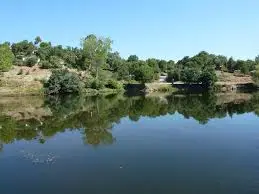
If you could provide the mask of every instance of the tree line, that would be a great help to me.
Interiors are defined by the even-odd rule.
[[[45,99],[45,103],[44,107],[51,110],[51,116],[44,116],[41,118],[35,118],[15,120],[14,118],[3,114],[4,110],[0,108],[0,143],[6,144],[11,143],[16,140],[33,140],[37,139],[40,143],[44,143],[49,138],[60,132],[64,132],[67,130],[78,130],[82,132],[82,137],[85,143],[96,146],[102,144],[109,144],[113,143],[115,139],[111,130],[115,123],[119,123],[121,119],[127,117],[132,121],[137,121],[143,117],[150,117],[154,118],[158,116],[178,113],[182,115],[187,119],[192,118],[202,124],[208,123],[210,119],[217,118],[222,118],[236,114],[242,114],[252,112],[259,117],[259,105],[258,107],[259,98],[259,94],[254,94],[251,99],[245,101],[222,103],[217,103],[220,97],[218,97],[213,94],[202,94],[204,95],[176,96],[174,95],[166,97],[163,101],[158,97],[146,97],[142,96],[134,97],[127,97],[120,95],[98,96],[93,97],[71,96],[51,96]]]
[[[188,83],[200,83],[209,88],[214,85],[217,80],[216,70],[232,73],[236,71],[245,74],[250,74],[254,75],[256,81],[259,76],[259,55],[253,60],[236,60],[231,57],[229,58],[225,56],[210,54],[203,51],[192,57],[187,56],[176,62],[172,60],[164,60],[152,58],[145,60],[141,60],[135,55],[131,55],[126,59],[122,58],[119,53],[112,50],[112,40],[91,34],[81,40],[81,45],[79,48],[75,47],[64,47],[61,45],[54,45],[50,42],[43,41],[39,36],[33,41],[24,40],[16,43],[12,43],[6,42],[0,45],[0,71],[8,71],[13,65],[22,66],[33,66],[36,64],[43,69],[50,69],[54,72],[58,72],[51,77],[52,81],[47,84],[47,88],[59,88],[52,84],[58,79],[62,83],[61,77],[67,77],[66,81],[70,84],[70,79],[77,77],[78,83],[71,83],[71,87],[65,87],[59,91],[49,89],[49,93],[73,91],[80,91],[82,87],[86,88],[101,89],[105,87],[116,88],[121,88],[117,81],[124,82],[134,81],[143,83],[152,82],[159,79],[159,75],[166,75],[168,81],[182,81]],[[75,69],[79,71],[84,71],[88,72],[87,76],[83,76],[76,73],[65,71],[64,68]],[[75,84],[81,87],[75,87]]]

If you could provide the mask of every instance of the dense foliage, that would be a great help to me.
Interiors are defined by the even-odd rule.
[[[224,56],[211,54],[203,51],[192,57],[187,56],[176,62],[150,58],[146,60],[142,60],[136,55],[130,55],[127,59],[123,59],[118,52],[112,52],[112,41],[108,38],[101,37],[91,34],[82,39],[80,48],[66,47],[59,45],[52,45],[52,43],[43,40],[38,35],[33,42],[25,40],[17,43],[1,45],[1,70],[4,67],[8,69],[12,64],[17,65],[21,65],[32,66],[37,64],[44,69],[55,69],[74,68],[77,72],[86,71],[90,80],[85,81],[90,84],[90,81],[95,88],[100,88],[111,85],[105,83],[112,78],[115,82],[117,80],[127,82],[132,80],[137,81],[142,83],[151,82],[158,80],[160,75],[167,75],[168,82],[182,81],[188,83],[199,83],[209,88],[213,86],[217,80],[216,71],[221,71],[244,74],[253,74],[256,80],[259,74],[257,66],[259,63],[259,57],[256,57],[255,60],[236,60],[232,57],[228,58]],[[12,53],[16,57],[13,61]]]
[[[69,72],[68,70],[54,70],[52,74],[48,81],[45,83],[46,93],[50,95],[57,94],[75,93],[79,93],[82,91],[83,87],[83,82],[82,82],[77,74],[73,72]]]
[[[13,54],[10,49],[8,44],[4,44],[6,43],[0,45],[0,72],[3,71],[7,71],[12,67],[14,58]]]

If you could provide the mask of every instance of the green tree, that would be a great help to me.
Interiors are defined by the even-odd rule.
[[[152,58],[151,59],[147,59],[146,62],[146,64],[152,68],[155,73],[160,73],[159,62],[159,60]]]
[[[167,72],[168,72],[174,69],[175,67],[175,62],[173,60],[169,60],[167,63]]]
[[[93,34],[86,37],[86,38],[82,40],[81,44],[83,48],[83,54],[85,61],[85,62],[82,68],[91,70],[92,67],[95,67],[96,75],[97,80],[98,78],[98,73],[101,66],[105,65],[106,61],[109,51],[111,51],[111,47],[112,41],[108,38],[97,37]]]
[[[181,72],[180,69],[174,69],[170,71],[169,70],[167,77],[167,81],[170,82],[179,81],[180,79]]]
[[[36,63],[37,65],[38,59],[36,56],[31,56],[27,58],[26,58],[24,62],[25,65],[29,67],[31,67],[35,65]]]
[[[215,84],[217,80],[217,77],[214,69],[212,68],[205,68],[200,75],[198,79],[198,81],[202,83],[206,88],[212,88]]]
[[[127,64],[123,63],[123,64],[119,66],[117,70],[118,78],[120,80],[129,80],[130,78],[129,70],[129,66]]]
[[[42,38],[41,40],[40,36],[37,36],[34,41],[34,44],[37,45],[41,42],[42,42]]]
[[[38,57],[42,60],[49,60],[50,57],[52,52],[52,47],[50,42],[41,42],[38,49],[37,48],[37,53],[36,53]]]
[[[168,62],[164,60],[160,60],[158,63],[160,71],[163,72],[167,72],[168,68],[167,69],[168,63]]]
[[[29,56],[33,54],[33,51],[35,51],[35,47],[33,43],[26,40],[16,43],[12,44],[12,46],[11,46],[13,54],[17,57],[18,56]]]
[[[127,60],[129,62],[137,62],[139,59],[137,55],[130,55]]]
[[[64,62],[60,57],[56,56],[50,56],[49,62],[51,63],[51,68],[61,68],[64,63]]]
[[[111,53],[111,51],[108,55],[107,59],[107,63],[109,66],[110,70],[114,71],[118,71],[118,70],[123,63],[123,61],[118,52]]]
[[[52,74],[49,79],[44,85],[45,91],[46,94],[51,95],[59,94],[76,93],[80,93],[84,87],[83,82],[82,82],[77,74],[73,72],[69,72],[68,70],[56,70],[52,72]]]
[[[40,68],[44,69],[48,69],[52,68],[52,65],[49,61],[45,60],[41,60],[39,64],[40,66]]]
[[[80,62],[79,62],[81,58],[80,56],[77,56],[77,50],[73,48],[67,48],[64,53],[62,58],[63,58],[64,61],[66,66],[70,67],[79,68],[80,64]]]
[[[255,63],[258,64],[259,64],[259,55],[255,57]]]
[[[1,44],[0,47],[0,71],[7,71],[12,67],[14,59],[14,56],[10,48],[7,44]]]
[[[227,67],[227,63],[228,61],[227,57],[226,57],[222,55],[219,55],[215,57],[213,63],[214,61],[215,67],[217,70],[222,70],[223,67]]]
[[[232,57],[230,58],[229,59],[227,63],[227,68],[230,72],[234,72],[234,71],[236,67],[236,62]]]
[[[181,73],[181,80],[187,83],[197,83],[200,76],[201,71],[199,69],[195,68],[185,68]]]
[[[154,77],[152,76],[154,76],[154,72],[153,68],[149,67],[151,66],[145,65],[141,65],[135,70],[134,74],[135,80],[139,81],[143,83],[145,83],[153,81]]]

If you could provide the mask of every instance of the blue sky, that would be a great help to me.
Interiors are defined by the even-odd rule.
[[[252,58],[259,54],[259,0],[108,0],[12,0],[1,0],[0,5],[0,22],[1,26],[0,35],[0,42],[8,41],[13,42],[25,39],[33,40],[35,36],[40,35],[44,40],[59,44],[71,46],[78,46],[81,38],[91,33],[94,33],[100,36],[109,36],[114,42],[113,49],[119,51],[124,58],[131,54],[136,54],[143,59],[151,57],[177,60],[187,55],[191,56],[202,50],[217,54],[221,54],[243,59]]]

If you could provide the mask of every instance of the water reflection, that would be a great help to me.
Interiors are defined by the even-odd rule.
[[[128,97],[121,95],[116,95],[93,97],[75,97],[69,96],[44,99],[39,97],[10,98],[4,98],[0,100],[0,151],[3,150],[4,144],[8,144],[20,139],[29,140],[38,140],[39,143],[43,143],[59,132],[63,132],[67,130],[76,130],[82,132],[82,138],[85,143],[95,146],[102,144],[111,144],[117,140],[112,133],[112,129],[115,124],[120,122],[121,118],[126,117],[133,121],[137,121],[142,117],[157,117],[163,115],[174,115],[177,111],[187,119],[192,118],[196,120],[201,124],[207,124],[211,118],[222,118],[236,114],[240,114],[252,112],[259,116],[259,94],[204,94],[202,95],[178,95],[147,97],[149,96]]]

